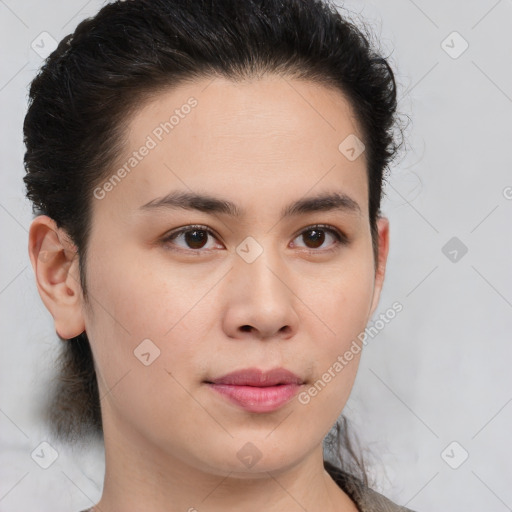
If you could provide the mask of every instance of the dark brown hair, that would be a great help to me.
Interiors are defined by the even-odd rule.
[[[275,73],[332,87],[344,94],[351,104],[363,136],[369,189],[369,214],[376,267],[378,250],[377,224],[386,169],[400,147],[396,140],[396,89],[394,75],[386,59],[372,47],[370,34],[341,16],[335,6],[320,0],[128,0],[112,2],[103,7],[96,16],[82,21],[73,33],[63,38],[57,48],[47,59],[30,86],[29,106],[24,123],[25,158],[27,197],[32,201],[34,215],[46,214],[66,231],[78,249],[80,280],[86,304],[88,299],[86,274],[87,244],[90,231],[93,190],[110,176],[112,165],[123,147],[127,119],[150,94],[176,86],[185,81],[218,75],[238,81],[265,73]],[[58,437],[77,440],[88,432],[102,434],[100,401],[94,364],[86,332],[62,345],[59,373],[50,408],[50,420]],[[347,456],[339,462],[346,465],[348,456],[357,459],[344,424],[337,423],[338,439]],[[366,482],[361,460],[353,468],[360,468]]]

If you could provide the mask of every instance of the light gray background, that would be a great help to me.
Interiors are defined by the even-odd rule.
[[[349,0],[344,7],[370,22],[397,73],[401,111],[413,118],[407,133],[408,153],[392,170],[383,210],[391,222],[391,246],[386,280],[377,316],[398,300],[405,308],[365,347],[360,369],[346,412],[363,443],[374,454],[372,470],[379,491],[419,512],[462,511],[500,512],[512,509],[512,443],[510,436],[512,421],[511,337],[512,327],[512,199],[511,147],[512,143],[512,0],[451,1],[393,0],[385,2]],[[58,342],[51,318],[38,296],[27,252],[27,236],[31,218],[30,205],[24,197],[22,124],[26,109],[27,86],[43,59],[30,46],[45,31],[58,40],[73,30],[80,20],[97,12],[102,1],[28,1],[0,0],[1,73],[0,77],[1,149],[0,225],[1,229],[0,303],[2,355],[0,377],[0,511],[70,512],[90,506],[100,498],[104,465],[101,445],[73,448],[53,442],[42,423],[39,404],[44,396]],[[46,440],[58,451],[58,459],[46,470],[35,463],[30,453]],[[467,247],[468,253],[453,262],[441,250],[453,236]],[[466,40],[470,47],[459,56]]]

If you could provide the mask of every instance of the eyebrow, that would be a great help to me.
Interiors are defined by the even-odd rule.
[[[210,214],[217,213],[225,214],[234,217],[242,217],[244,212],[234,203],[228,200],[208,195],[181,191],[174,191],[164,196],[150,201],[139,208],[143,211],[151,211],[161,209],[177,209],[196,210]],[[302,198],[284,207],[281,213],[281,219],[307,213],[323,211],[338,211],[361,215],[361,208],[356,201],[344,193],[333,192],[321,194],[311,197]]]

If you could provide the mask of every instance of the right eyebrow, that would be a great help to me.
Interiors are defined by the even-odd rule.
[[[195,210],[207,213],[220,213],[236,217],[242,217],[244,212],[238,205],[226,199],[205,194],[201,194],[182,191],[173,191],[166,195],[152,200],[139,208],[144,211],[148,211],[160,209],[180,209]],[[281,218],[283,218],[320,211],[331,211],[336,210],[361,215],[361,208],[356,201],[344,193],[331,192],[297,200],[284,207],[281,213]]]

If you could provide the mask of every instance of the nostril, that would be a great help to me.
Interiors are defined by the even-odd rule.
[[[250,325],[243,325],[241,328],[242,331],[246,332],[250,332],[252,328]]]

